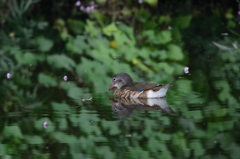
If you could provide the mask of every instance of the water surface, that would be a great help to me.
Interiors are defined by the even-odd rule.
[[[136,101],[114,99],[112,92],[92,93],[87,93],[76,99],[66,97],[65,102],[53,102],[48,104],[38,105],[29,105],[9,111],[1,116],[2,142],[0,146],[0,153],[4,156],[10,158],[20,157],[25,158],[103,158],[108,159],[117,158],[121,159],[128,158],[192,158],[233,158],[238,155],[239,127],[239,108],[234,105],[227,105],[212,99],[200,92],[193,91],[194,88],[188,87],[189,80],[185,79],[179,79],[169,90],[166,98],[150,101],[155,106],[148,106],[146,101]],[[92,100],[82,100],[81,98],[89,99],[92,96]]]

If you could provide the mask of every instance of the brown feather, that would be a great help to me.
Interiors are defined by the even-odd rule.
[[[149,90],[156,90],[156,91],[160,89],[161,87],[161,85],[155,83],[139,82],[134,82],[130,84],[129,83],[126,87],[125,85],[123,88],[120,89],[125,89],[133,91],[139,91],[144,90],[142,91]]]

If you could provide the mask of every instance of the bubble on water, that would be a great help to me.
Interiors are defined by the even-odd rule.
[[[63,77],[64,81],[67,81],[68,77],[66,76]]]
[[[12,74],[11,73],[7,73],[7,75],[6,75],[9,80],[12,76]]]
[[[48,127],[48,123],[46,122],[44,122],[43,125],[44,128],[47,128]]]
[[[189,67],[185,67],[184,70],[185,74],[188,74],[189,72]]]

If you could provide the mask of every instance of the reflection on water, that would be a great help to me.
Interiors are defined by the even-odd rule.
[[[240,131],[238,106],[227,106],[211,99],[203,98],[205,95],[192,90],[188,87],[189,81],[180,80],[168,91],[167,98],[151,99],[114,99],[111,94],[104,93],[94,94],[84,94],[85,99],[93,97],[91,100],[84,100],[80,97],[73,100],[66,99],[65,102],[54,102],[34,107],[27,107],[17,108],[13,111],[3,114],[0,120],[1,134],[0,154],[6,157],[19,156],[19,158],[102,158],[107,159],[118,158],[122,159],[129,158],[200,158],[233,158],[239,154],[239,138],[238,131]]]
[[[116,114],[121,117],[127,117],[135,110],[144,110],[157,111],[161,111],[169,114],[173,114],[174,112],[169,106],[166,100],[166,98],[162,98],[146,99],[142,99],[130,98],[132,99],[124,98],[115,98],[115,100],[111,99],[110,100],[112,104],[112,108],[115,114]]]

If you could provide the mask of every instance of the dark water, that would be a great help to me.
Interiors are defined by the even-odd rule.
[[[184,79],[178,79],[175,83],[169,90],[166,98],[147,101],[114,99],[112,92],[92,93],[81,94],[86,99],[92,97],[92,100],[74,99],[70,98],[63,102],[53,102],[48,104],[38,105],[25,105],[10,112],[1,115],[1,128],[3,133],[1,135],[0,154],[6,158],[101,158],[108,159],[117,158],[121,159],[128,158],[144,159],[149,158],[230,158],[237,158],[240,156],[239,137],[239,108],[234,105],[221,104],[218,100],[211,99],[203,93],[193,91],[194,87],[190,87],[191,81]],[[149,103],[154,104],[154,106],[148,106]]]

